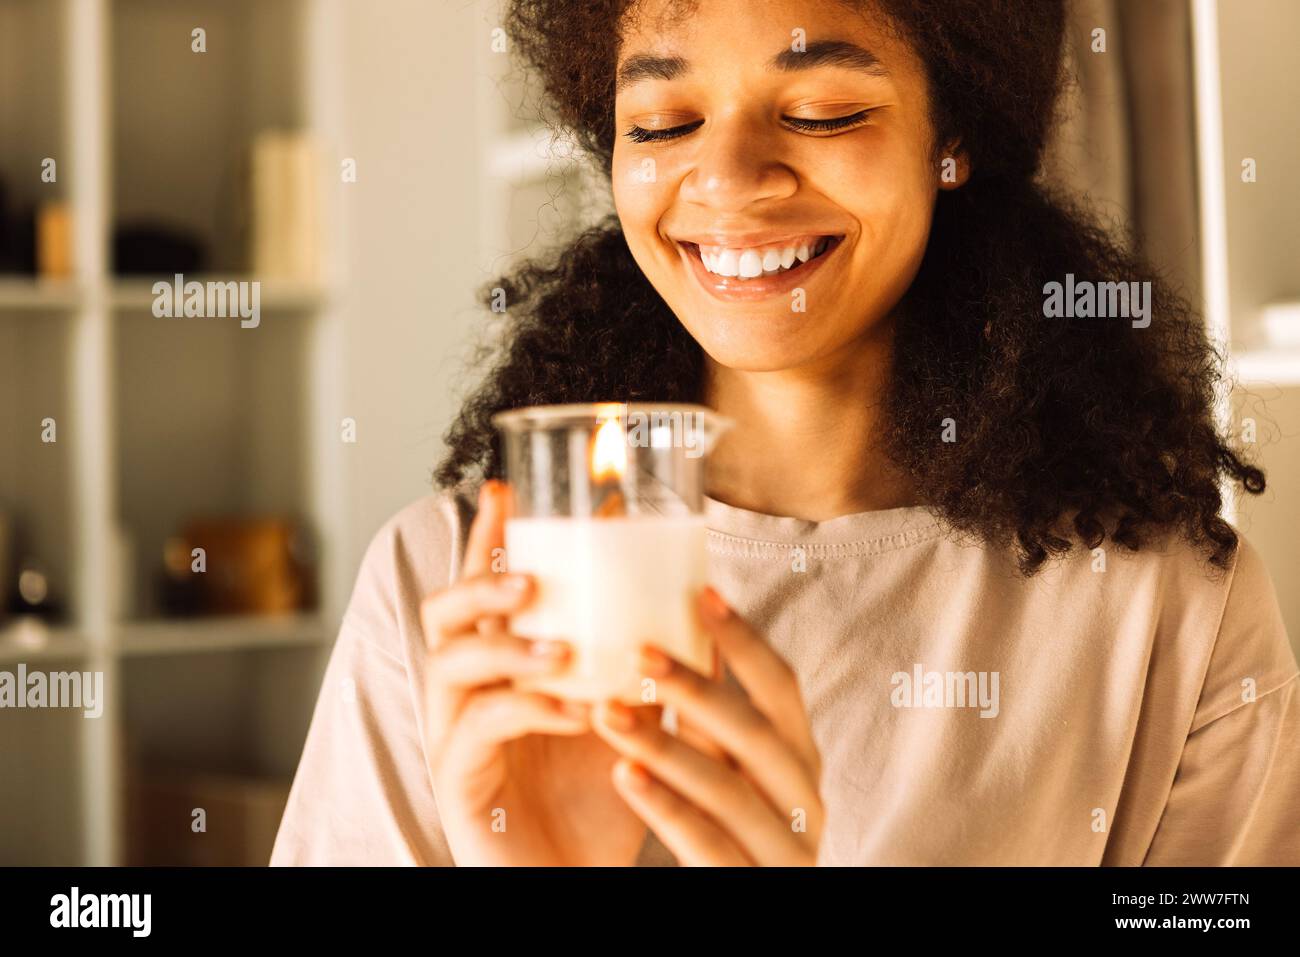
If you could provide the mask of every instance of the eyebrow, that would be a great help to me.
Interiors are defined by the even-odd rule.
[[[677,56],[666,57],[647,54],[638,54],[628,58],[618,70],[616,78],[616,90],[647,79],[673,80],[689,71],[689,65],[684,58]]]
[[[888,71],[874,54],[859,45],[843,40],[822,40],[808,43],[802,52],[787,48],[772,58],[769,68],[782,71],[792,71],[827,66],[837,66],[857,70],[879,76],[888,76]]]
[[[889,72],[872,52],[854,43],[842,40],[819,40],[807,44],[805,50],[784,49],[769,61],[768,70],[787,72],[831,66],[853,69],[876,76],[887,77]],[[639,54],[629,57],[617,71],[616,90],[647,79],[673,80],[690,71],[689,63],[681,56],[659,56],[651,54]]]

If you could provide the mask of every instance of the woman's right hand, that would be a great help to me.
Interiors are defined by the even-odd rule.
[[[507,616],[521,610],[533,597],[535,584],[530,577],[494,572],[493,559],[504,549],[504,528],[509,492],[504,483],[489,481],[482,487],[459,581],[423,600],[421,615],[428,655],[424,722],[428,765],[444,832],[457,865],[618,865],[635,863],[647,829],[614,789],[610,773],[618,755],[590,729],[588,706],[514,688],[514,679],[556,671],[565,665],[569,649],[561,643],[529,641],[509,633]]]

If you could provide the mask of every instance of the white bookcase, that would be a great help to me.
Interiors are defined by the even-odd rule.
[[[236,320],[156,320],[151,313],[153,277],[116,278],[111,272],[112,225],[124,217],[160,217],[199,232],[211,251],[212,275],[245,280],[236,220],[240,167],[253,133],[270,128],[309,131],[322,146],[322,183],[338,182],[338,123],[331,65],[338,62],[337,0],[0,0],[0,170],[18,202],[60,197],[72,205],[75,275],[61,283],[0,275],[0,508],[20,522],[24,551],[43,561],[67,614],[51,627],[10,619],[0,623],[0,668],[103,671],[106,685],[104,716],[86,720],[79,711],[5,711],[0,720],[0,864],[122,864],[126,779],[133,769],[180,767],[284,784],[292,777],[350,576],[335,547],[346,512],[339,486],[339,300],[344,279],[336,229],[324,230],[324,282],[262,284],[261,326],[243,330]],[[297,515],[316,540],[318,607],[309,614],[272,618],[165,618],[151,596],[162,543],[190,513],[236,512]],[[57,160],[57,182],[41,183],[39,165],[45,156]],[[207,53],[191,51],[193,28],[206,30]],[[57,442],[41,442],[41,421],[57,422]],[[335,197],[325,188],[321,211],[328,217]]]

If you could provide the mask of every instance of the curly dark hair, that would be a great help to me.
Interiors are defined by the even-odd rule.
[[[881,448],[910,480],[920,499],[959,532],[1015,548],[1022,572],[1030,574],[1077,542],[1091,549],[1108,539],[1135,551],[1160,535],[1178,532],[1220,570],[1227,567],[1238,543],[1234,529],[1220,517],[1220,479],[1230,478],[1255,495],[1264,490],[1264,473],[1241,459],[1215,424],[1214,407],[1223,367],[1194,308],[1144,258],[1102,226],[1090,211],[1042,181],[1038,171],[1064,83],[1065,0],[876,0],[875,5],[910,43],[926,66],[936,144],[959,138],[971,161],[971,179],[958,190],[940,191],[923,264],[897,310],[897,327]],[[500,410],[521,405],[597,401],[702,401],[704,354],[636,265],[614,216],[547,258],[536,258],[488,286],[503,288],[510,306],[502,343],[479,356],[489,370],[445,436],[449,450],[434,476],[444,486],[501,475],[502,462],[489,417]],[[553,121],[571,131],[608,176],[614,143],[613,100],[619,22],[630,0],[513,0],[505,26],[517,49],[539,77]],[[1068,273],[1081,277],[1151,277],[1151,323],[1141,330],[1113,320],[1044,318],[1042,290]],[[944,441],[942,421],[960,422],[957,441]]]

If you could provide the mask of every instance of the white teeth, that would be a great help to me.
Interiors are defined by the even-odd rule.
[[[739,260],[739,274],[741,278],[754,278],[762,273],[762,258],[756,250],[748,249],[741,253]]]
[[[830,245],[830,237],[819,237],[783,247],[779,246],[743,248],[730,248],[701,246],[697,247],[700,258],[709,273],[726,277],[754,278],[765,275],[774,275],[806,262],[825,251]]]

